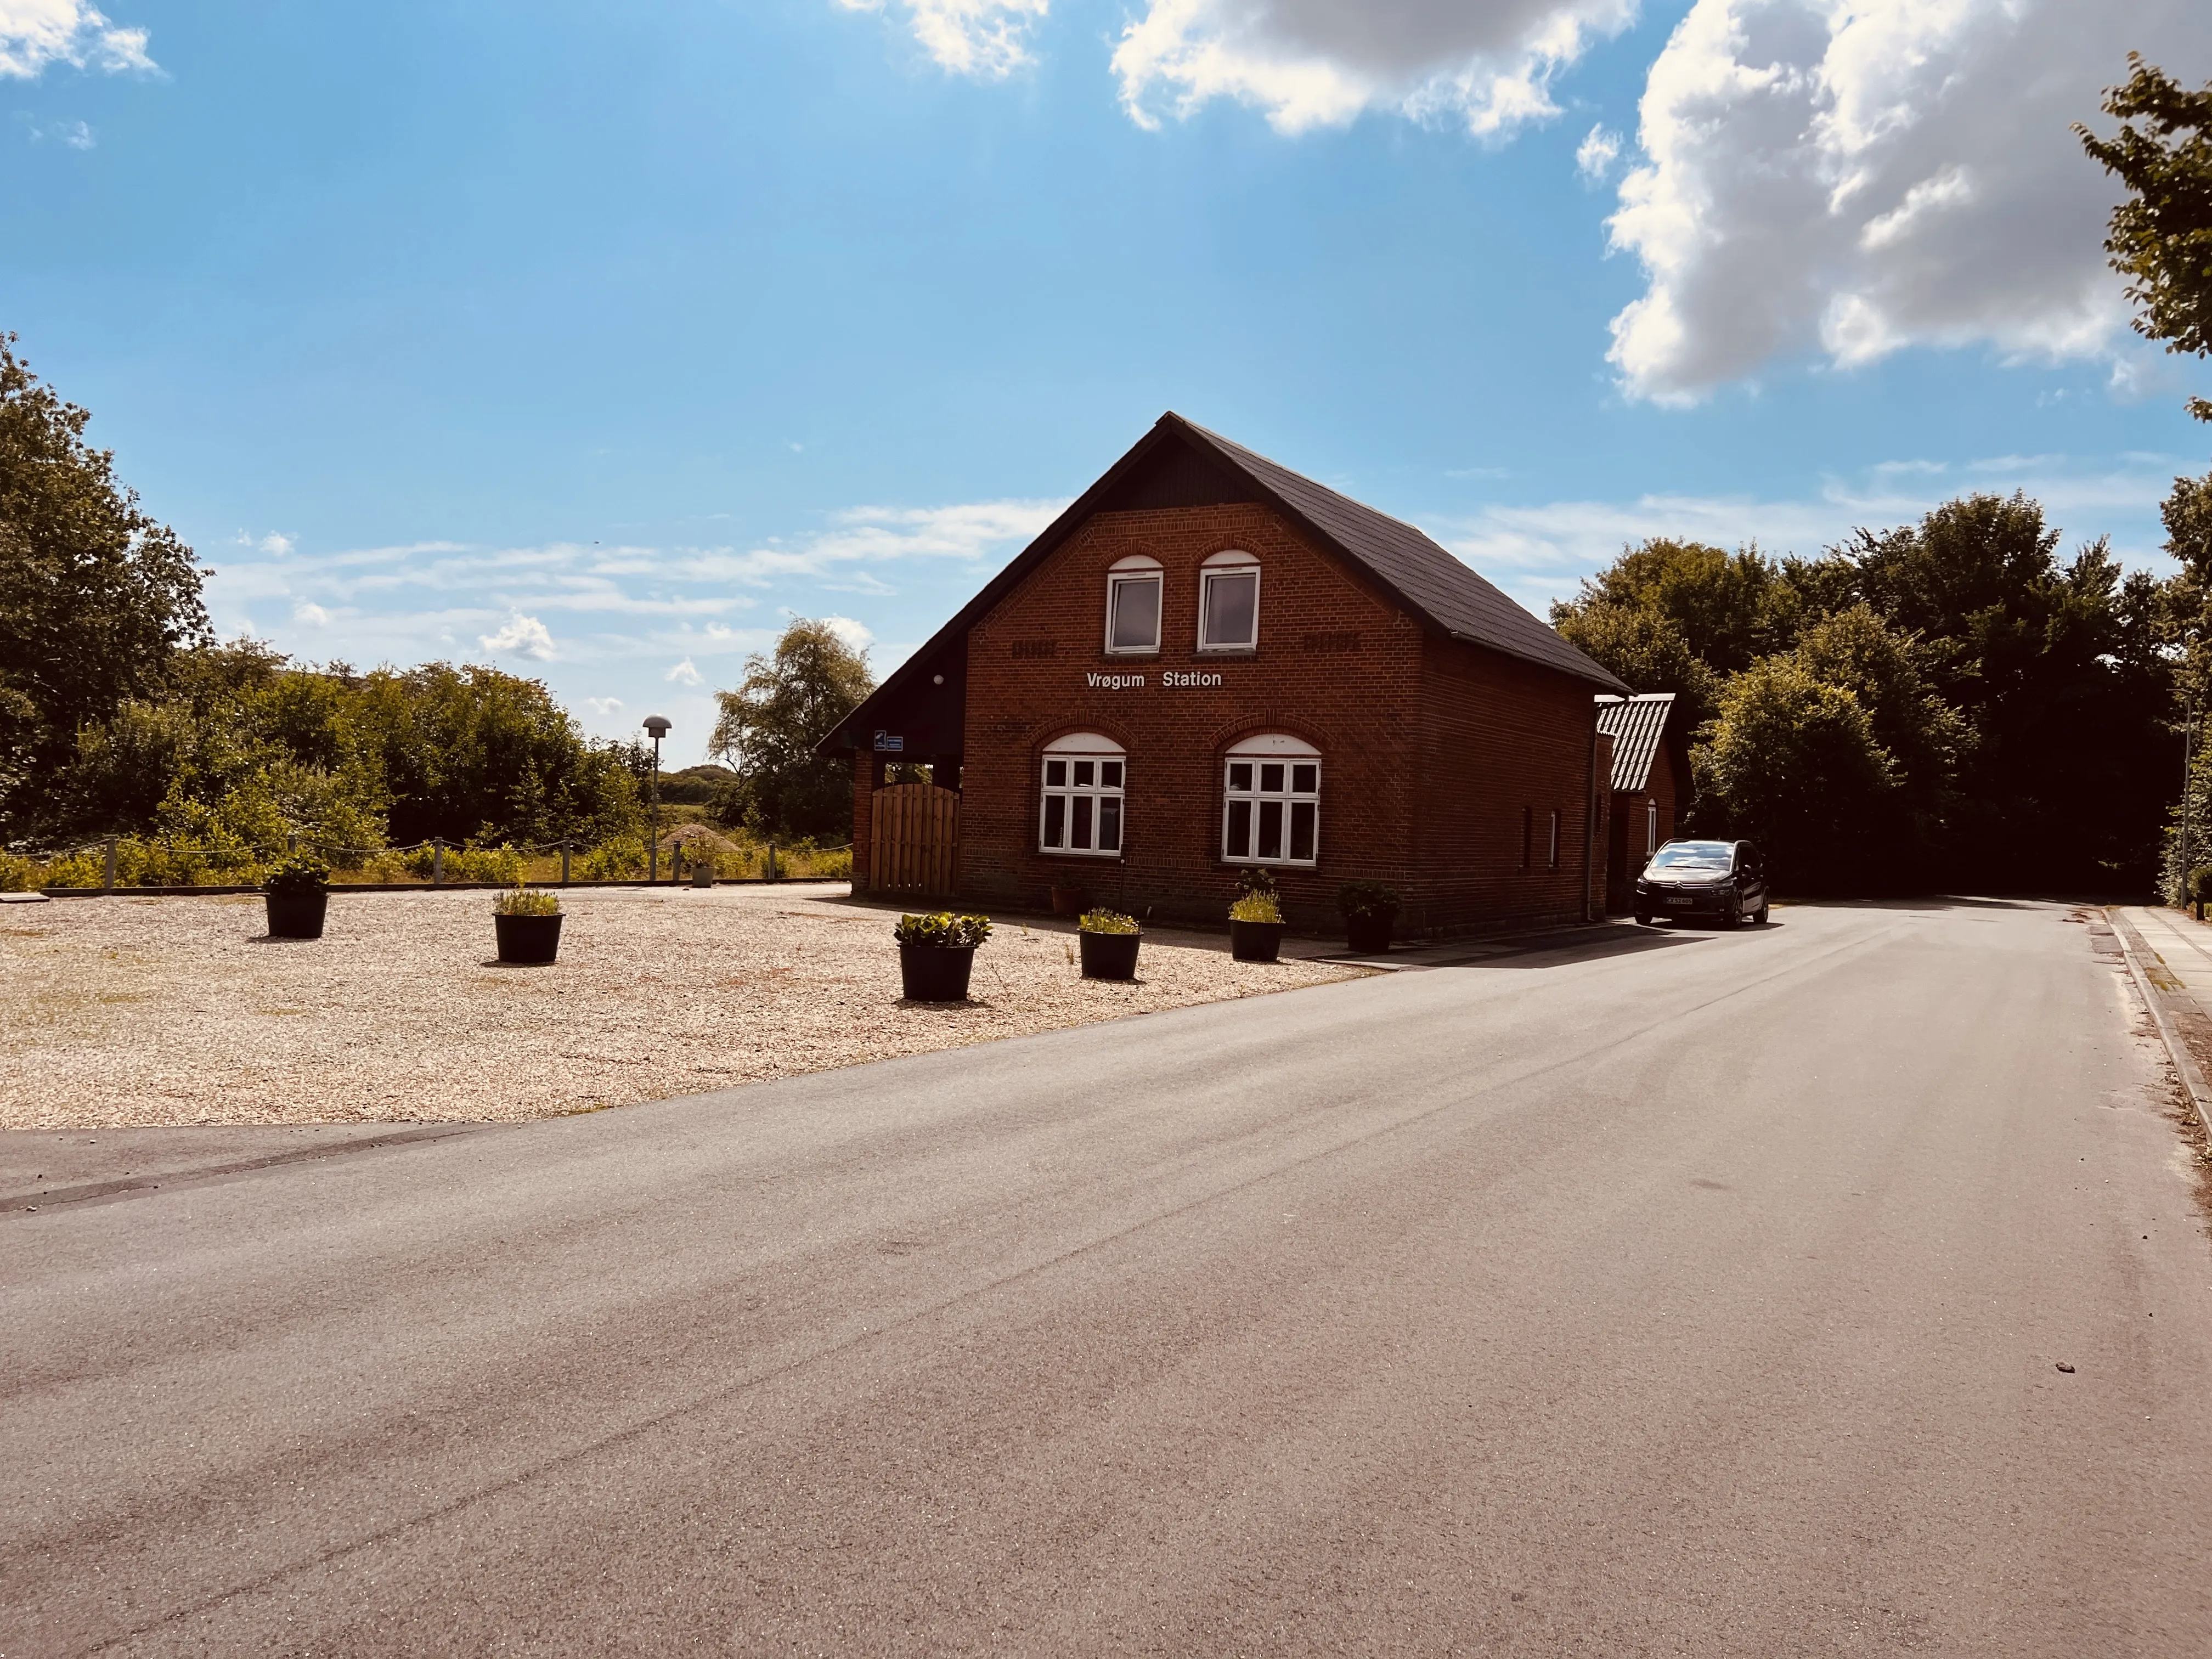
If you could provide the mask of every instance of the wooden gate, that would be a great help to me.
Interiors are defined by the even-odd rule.
[[[957,792],[925,782],[889,786],[872,792],[869,880],[870,890],[950,896],[956,881],[960,796]]]

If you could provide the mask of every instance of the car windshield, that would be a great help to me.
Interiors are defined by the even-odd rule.
[[[1652,867],[1659,868],[1694,869],[1727,869],[1730,864],[1733,848],[1727,843],[1708,842],[1673,843],[1660,849],[1651,860]]]

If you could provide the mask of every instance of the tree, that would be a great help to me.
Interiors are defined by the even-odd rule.
[[[864,654],[849,647],[827,622],[799,618],[784,631],[771,658],[757,653],[747,658],[745,678],[737,691],[717,691],[719,714],[708,750],[729,764],[738,776],[719,793],[712,811],[720,821],[787,836],[830,837],[850,823],[850,775],[836,757],[816,756],[814,747],[874,689]]]
[[[2130,195],[2112,214],[2106,246],[2112,268],[2129,278],[2127,295],[2142,307],[2132,325],[2145,337],[2166,341],[2168,352],[2212,356],[2212,84],[2194,94],[2132,52],[2129,81],[2106,92],[2101,107],[2123,123],[2114,137],[2101,139],[2080,124],[2075,129],[2088,155],[2124,181]],[[2212,421],[2212,400],[2191,397],[2187,406],[2197,419]]]
[[[1877,739],[1869,714],[1849,690],[1818,679],[1790,654],[1762,659],[1728,681],[1717,718],[1703,731],[1692,758],[1698,790],[1698,832],[1754,839],[1766,850],[1778,885],[1796,892],[1851,891],[1878,873],[1890,851],[1873,831],[1889,818],[1898,781],[1892,757]]]
[[[1628,549],[1608,568],[1583,582],[1576,599],[1553,606],[1553,624],[1571,639],[1583,613],[1609,607],[1630,613],[1662,617],[1671,623],[1692,655],[1719,675],[1731,674],[1786,642],[1792,599],[1779,582],[1776,566],[1752,544],[1732,555],[1713,545],[1655,537]],[[1638,689],[1680,690],[1672,685]]]
[[[1673,692],[1679,700],[1675,716],[1687,730],[1703,723],[1715,711],[1721,677],[1697,655],[1678,624],[1668,616],[1607,600],[1553,607],[1554,623],[1559,634],[1638,692]]]
[[[1945,824],[1954,805],[1954,782],[1961,756],[1972,748],[1972,734],[1961,714],[1929,689],[1920,665],[1917,641],[1888,625],[1869,605],[1863,603],[1820,619],[1803,634],[1791,655],[1797,666],[1815,681],[1849,691],[1867,716],[1870,733],[1891,760],[1893,787],[1885,796],[1883,817],[1863,827],[1889,846],[1881,867],[1892,875],[1918,875],[1941,851]]]
[[[210,637],[200,592],[203,576],[190,547],[140,509],[137,495],[115,479],[112,453],[91,449],[83,438],[88,411],[62,400],[15,355],[15,335],[0,333],[0,827],[16,834],[52,822],[55,778],[74,753],[79,728],[112,715],[127,699],[156,694],[178,649]]]

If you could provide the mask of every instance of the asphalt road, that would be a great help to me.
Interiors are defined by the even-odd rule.
[[[1780,910],[1771,928],[1519,955],[902,1060],[672,1103],[311,1158],[0,1214],[0,1654],[1382,1653],[2202,1655],[2212,1651],[2212,1263],[2159,1063],[2115,971],[2062,906],[1964,904]]]

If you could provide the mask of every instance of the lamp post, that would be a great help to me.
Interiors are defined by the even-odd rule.
[[[2191,825],[2195,739],[2197,733],[2199,709],[2197,702],[2192,699],[2184,721],[2185,761],[2181,807],[2180,844],[2180,895],[2185,907],[2191,906],[2197,897],[2192,890]],[[2197,916],[2202,919],[2201,906],[2197,908]]]
[[[658,884],[658,779],[660,768],[660,742],[670,730],[672,723],[665,717],[655,714],[648,717],[643,722],[644,728],[650,736],[653,745],[653,773],[650,791],[649,884]]]

